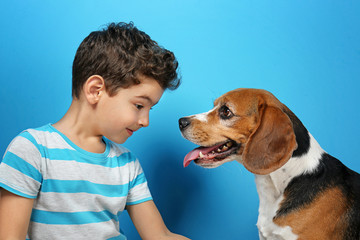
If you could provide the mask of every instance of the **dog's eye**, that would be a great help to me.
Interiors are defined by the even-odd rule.
[[[222,106],[219,110],[220,117],[223,119],[228,119],[232,117],[233,115],[233,114],[230,109],[226,106],[224,106],[226,105]]]

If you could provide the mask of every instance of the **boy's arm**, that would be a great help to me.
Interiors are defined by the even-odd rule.
[[[133,205],[129,205],[126,207],[129,214],[139,234],[143,240],[188,240],[190,239],[180,235],[178,235],[170,232],[167,228],[158,210],[153,201],[147,201],[142,203]]]
[[[33,205],[34,199],[30,199],[19,196],[14,194],[7,191],[0,187],[0,240],[24,240],[26,237]]]

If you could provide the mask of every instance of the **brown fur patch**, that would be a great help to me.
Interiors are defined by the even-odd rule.
[[[262,118],[258,127],[255,132],[251,135],[243,152],[243,164],[248,170],[256,174],[269,174],[282,166],[290,159],[294,149],[296,149],[297,145],[293,128],[290,120],[287,115],[278,108],[272,107],[265,107],[262,111]]]
[[[289,214],[275,218],[274,223],[280,226],[290,226],[294,234],[298,235],[298,240],[330,240],[328,239],[338,240],[343,239],[344,231],[346,228],[346,217],[345,213],[347,209],[346,199],[342,192],[339,188],[333,188],[327,190],[319,195],[312,203],[303,208]]]

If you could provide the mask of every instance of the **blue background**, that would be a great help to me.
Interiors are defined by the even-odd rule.
[[[214,170],[203,169],[192,164],[186,170],[182,166],[182,160],[186,153],[196,146],[182,138],[178,129],[177,121],[180,117],[209,110],[217,97],[230,90],[241,87],[263,88],[272,92],[294,112],[326,151],[340,159],[353,170],[360,171],[359,144],[359,123],[360,31],[360,1],[315,1],[311,0],[277,1],[226,0],[218,1],[183,0],[179,1],[142,0],[122,1],[107,0],[103,1],[86,0],[37,1],[2,0],[0,10],[0,110],[1,114],[0,153],[4,152],[11,139],[24,129],[55,122],[63,116],[71,102],[71,70],[73,58],[78,45],[91,31],[98,30],[108,23],[114,21],[133,21],[137,27],[146,32],[161,45],[173,51],[179,60],[183,82],[178,90],[166,92],[160,102],[151,113],[149,127],[138,132],[124,144],[139,157],[147,176],[154,199],[169,229],[197,240],[234,239],[258,239],[256,224],[257,218],[258,199],[253,175],[236,162],[228,163]],[[130,240],[140,239],[128,216],[124,212],[121,225]]]

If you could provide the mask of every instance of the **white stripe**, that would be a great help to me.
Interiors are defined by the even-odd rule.
[[[119,223],[115,221],[111,220],[107,222],[78,225],[51,225],[31,222],[29,229],[31,229],[28,234],[31,239],[41,239],[64,240],[74,239],[79,240],[104,240],[109,238],[114,237],[119,235]],[[48,237],[51,236],[51,238]]]
[[[145,198],[147,198],[151,197],[151,194],[149,190],[147,182],[140,184],[132,188],[129,193],[127,202],[135,202],[141,200]]]
[[[95,194],[83,193],[58,193],[52,192],[48,193],[42,192],[36,200],[34,205],[37,210],[41,210],[59,212],[70,212],[93,211],[97,212],[105,210],[111,211],[115,216],[120,211],[124,210],[127,196],[121,197],[108,197],[100,195]],[[59,204],[60,201],[64,204]]]
[[[134,162],[127,163],[126,165],[120,167],[110,168],[97,165],[79,162],[71,161],[67,161],[55,160],[57,161],[46,160],[46,176],[42,176],[46,179],[67,180],[86,180],[94,183],[114,185],[120,185],[130,183],[128,182],[134,179],[129,179],[129,174],[134,171]],[[139,174],[143,172],[142,169],[138,169],[135,177]]]
[[[74,148],[68,144],[64,138],[58,133],[56,132],[52,132],[40,131],[32,129],[28,129],[27,131],[33,136],[38,144],[45,146],[50,149],[52,148],[59,149],[69,149],[74,150]]]
[[[1,164],[0,173],[0,182],[1,182],[10,187],[16,190],[28,195],[35,196],[37,195],[40,187],[40,183],[32,178],[31,178],[15,169],[11,167],[4,163]]]

